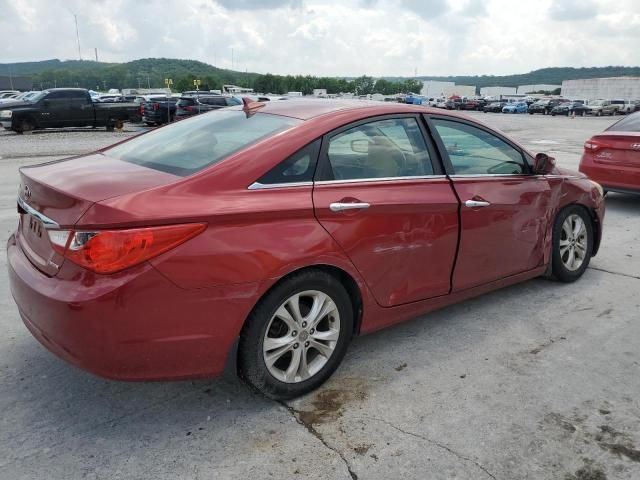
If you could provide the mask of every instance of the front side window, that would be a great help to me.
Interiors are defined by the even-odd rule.
[[[266,138],[300,124],[300,120],[289,117],[259,113],[247,116],[244,111],[220,109],[205,115],[198,116],[172,124],[137,137],[106,150],[107,155],[121,160],[181,176],[188,176],[219,162],[234,153]]]
[[[521,152],[517,150],[498,137],[477,127],[454,121],[438,119],[434,119],[433,124],[444,145],[456,175],[470,175],[523,174],[527,173],[528,169]]]
[[[416,119],[411,117],[375,121],[359,125],[334,136],[330,139],[327,154],[328,167],[322,179],[327,180],[345,180],[368,179],[432,175],[433,169],[425,141]]]

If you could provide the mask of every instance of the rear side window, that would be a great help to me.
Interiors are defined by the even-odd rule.
[[[226,99],[227,105],[231,106],[236,105],[240,105],[242,102],[238,99],[234,97],[229,97]]]
[[[215,106],[227,106],[226,102],[224,97],[206,97],[198,99],[200,103]]]
[[[320,147],[320,141],[319,139],[304,147],[279,164],[274,168],[260,178],[257,183],[265,185],[281,184],[303,182],[311,182],[313,179]]]
[[[180,176],[188,176],[217,163],[234,153],[266,138],[300,124],[300,120],[288,117],[258,113],[248,116],[243,111],[222,109],[214,111],[207,115],[196,116],[153,131],[106,150],[106,154],[118,159]]]
[[[640,132],[640,112],[628,116],[610,126],[606,131],[637,132]]]
[[[177,105],[177,106],[181,107],[192,106],[196,103],[195,102],[193,99],[187,98],[182,98],[178,100]]]

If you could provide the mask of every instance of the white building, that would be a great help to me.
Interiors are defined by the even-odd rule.
[[[420,92],[420,95],[430,98],[433,97],[439,97],[446,96],[448,89],[455,86],[454,82],[428,81],[423,81],[423,86]]]
[[[447,97],[455,95],[462,97],[466,96],[467,97],[471,97],[476,95],[476,86],[457,85],[453,85],[453,86],[446,90],[445,95]]]
[[[514,87],[510,87],[494,86],[492,87],[482,87],[480,90],[480,95],[484,97],[487,96],[497,97],[501,95],[513,95],[517,94],[517,89]]]
[[[562,87],[560,85],[542,84],[536,84],[532,85],[526,85],[518,86],[516,93],[522,95],[542,91],[552,91]]]
[[[635,100],[640,99],[640,77],[611,77],[607,78],[602,78],[571,80],[563,80],[561,93],[565,98],[590,100],[597,99],[614,99]]]

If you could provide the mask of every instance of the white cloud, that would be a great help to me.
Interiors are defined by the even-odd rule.
[[[168,2],[161,0],[113,0],[107,1],[69,0],[33,0],[25,4],[0,0],[3,14],[0,20],[4,42],[0,62],[78,58],[73,13],[77,14],[84,58],[92,58],[96,46],[103,61],[123,61],[146,57],[191,58],[227,68],[231,68],[231,48],[234,52],[234,67],[240,70],[286,74],[411,76],[415,68],[422,75],[521,73],[548,66],[640,65],[640,1],[620,0],[614,4],[606,0],[540,0],[534,9],[526,3],[506,0],[343,0],[339,2],[320,0],[201,0],[194,2]]]

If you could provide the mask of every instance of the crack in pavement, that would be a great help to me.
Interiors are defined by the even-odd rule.
[[[611,274],[640,280],[640,276],[636,276],[634,275],[611,271],[606,269],[590,266],[587,268]]]
[[[358,476],[352,469],[350,464],[342,453],[337,449],[329,445],[320,433],[314,428],[312,424],[303,421],[299,414],[300,412],[283,401],[278,401],[292,416],[298,424],[304,427],[307,431],[321,442],[325,447],[338,455],[345,465],[352,480],[358,480]]]
[[[489,477],[494,480],[497,480],[496,476],[494,475],[478,462],[457,452],[450,447],[446,445],[419,434],[405,430],[388,421],[374,417],[360,417],[361,419],[377,421],[387,425],[396,430],[402,433],[422,440],[448,452],[461,460],[472,463]]]

